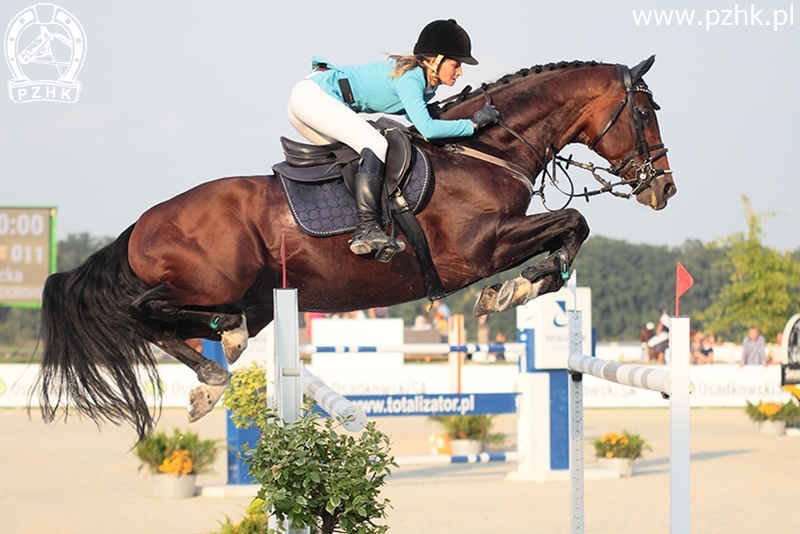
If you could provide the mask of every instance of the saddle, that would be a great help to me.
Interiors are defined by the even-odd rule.
[[[280,182],[295,221],[302,230],[315,237],[325,237],[354,232],[356,224],[356,210],[354,196],[354,184],[360,156],[355,150],[340,142],[320,146],[306,144],[280,137],[286,160],[273,166],[272,170]],[[370,123],[386,137],[389,144],[386,161],[384,208],[379,216],[384,227],[396,221],[412,246],[423,271],[428,297],[432,300],[442,298],[446,294],[432,261],[426,238],[414,215],[423,210],[432,193],[433,173],[427,154],[410,141],[410,133],[406,127],[390,119],[382,118]]]
[[[280,140],[286,161],[273,166],[273,171],[287,180],[304,183],[319,183],[342,178],[347,189],[352,196],[354,189],[354,183],[360,156],[355,150],[341,142],[325,145],[314,145],[298,142],[281,136]],[[369,122],[386,138],[389,145],[386,158],[385,189],[388,195],[406,187],[412,175],[412,166],[418,156],[427,159],[427,155],[411,144],[408,129],[398,122],[384,117]]]

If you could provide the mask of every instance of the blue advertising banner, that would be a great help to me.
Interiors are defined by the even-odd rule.
[[[431,416],[454,415],[470,415],[516,413],[516,399],[517,393],[475,393],[473,394],[409,394],[387,395],[347,395],[348,400],[360,406],[365,412],[368,417],[393,416]]]

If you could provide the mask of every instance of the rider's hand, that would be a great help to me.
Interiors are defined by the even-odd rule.
[[[495,124],[500,120],[500,114],[493,105],[488,104],[474,114],[472,120],[478,130]]]

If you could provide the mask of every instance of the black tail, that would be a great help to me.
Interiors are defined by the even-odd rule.
[[[136,429],[140,442],[152,431],[156,421],[148,408],[142,385],[148,381],[152,384],[157,412],[161,403],[160,384],[155,360],[146,337],[147,329],[130,317],[128,309],[131,302],[149,288],[133,274],[128,261],[128,244],[133,225],[115,241],[91,256],[80,267],[68,272],[54,274],[48,278],[43,291],[42,318],[43,359],[39,376],[30,396],[40,387],[40,406],[44,420],[51,423],[58,415],[59,409],[63,408],[65,418],[72,406],[99,424],[103,419],[118,424],[126,420]]]

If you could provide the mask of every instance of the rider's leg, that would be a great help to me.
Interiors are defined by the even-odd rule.
[[[380,210],[385,168],[383,163],[368,147],[361,152],[361,159],[355,181],[355,192],[357,212],[357,222],[350,246],[351,251],[357,254],[365,254],[379,250],[392,241],[378,224],[378,214]],[[397,244],[399,252],[404,250],[405,244],[401,240]]]
[[[398,251],[404,250],[406,244],[401,241],[393,242],[378,225],[384,177],[384,165],[388,143],[382,135],[346,105],[324,91],[314,81],[306,79],[298,83],[293,90],[289,100],[288,115],[297,131],[313,142],[336,140],[343,142],[361,154],[361,159],[356,177],[355,192],[357,208],[357,224],[350,247],[355,254],[364,254],[379,250],[389,243],[396,246]]]
[[[328,94],[312,80],[305,79],[297,83],[290,96],[288,107],[289,120],[299,133],[315,144],[324,144],[340,140],[360,154],[365,148],[370,148],[380,161],[384,163],[389,144],[379,132],[341,101]]]

